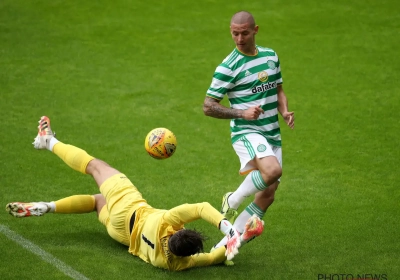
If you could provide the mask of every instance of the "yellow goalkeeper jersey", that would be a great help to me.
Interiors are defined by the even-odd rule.
[[[176,256],[169,251],[168,244],[169,237],[179,230],[183,229],[185,224],[198,219],[203,219],[218,228],[220,222],[224,217],[214,208],[207,202],[193,204],[184,204],[168,210],[163,210],[152,208],[139,208],[136,212],[135,223],[131,234],[129,250],[130,253],[157,267],[175,271],[183,270],[191,267],[202,266],[206,266],[221,263],[226,259],[225,254],[225,246],[222,246],[210,253],[202,253],[186,257],[180,257]]]

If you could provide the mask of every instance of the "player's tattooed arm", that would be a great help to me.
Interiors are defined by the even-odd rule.
[[[242,118],[243,116],[243,110],[228,108],[224,106],[219,103],[220,101],[216,99],[206,96],[203,106],[203,111],[206,116],[208,116],[221,119],[235,119]]]

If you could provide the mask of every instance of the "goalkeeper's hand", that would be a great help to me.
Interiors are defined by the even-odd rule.
[[[240,239],[240,235],[237,230],[233,227],[232,227],[228,233],[227,236],[227,242],[225,256],[226,256],[228,261],[232,260],[236,254],[237,255],[239,253],[238,250],[241,244]]]

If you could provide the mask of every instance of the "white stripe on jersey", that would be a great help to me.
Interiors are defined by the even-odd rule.
[[[253,133],[256,131],[257,132],[269,131],[279,128],[279,122],[275,122],[270,124],[262,126],[245,125],[239,126],[241,127],[240,134]],[[270,136],[268,137],[275,140],[281,140],[281,138],[280,134],[276,134],[278,135]],[[232,120],[229,127],[234,127],[234,124]]]
[[[231,69],[221,66],[219,66],[217,67],[215,72],[216,72],[229,76],[234,77],[234,75],[232,73]]]

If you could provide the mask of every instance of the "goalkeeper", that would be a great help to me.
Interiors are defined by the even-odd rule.
[[[38,133],[33,144],[36,149],[48,149],[58,156],[71,168],[82,173],[91,175],[96,182],[101,194],[89,195],[75,195],[52,202],[37,202],[27,203],[15,202],[7,204],[6,209],[9,213],[16,217],[41,216],[47,213],[86,213],[97,211],[98,219],[107,229],[109,235],[117,241],[129,247],[128,252],[157,267],[173,271],[177,271],[194,267],[214,265],[232,259],[238,252],[239,247],[254,237],[260,235],[263,230],[263,222],[255,216],[250,218],[247,224],[245,232],[240,236],[234,227],[214,208],[207,202],[192,204],[184,204],[168,210],[155,209],[148,204],[137,189],[126,176],[106,163],[91,156],[83,150],[74,146],[65,144],[57,140],[50,126],[50,118],[42,117],[39,122]],[[203,246],[204,236],[195,230],[185,229],[183,225],[198,219],[202,219],[217,227],[228,239],[227,245],[219,248],[210,253],[203,253]]]

